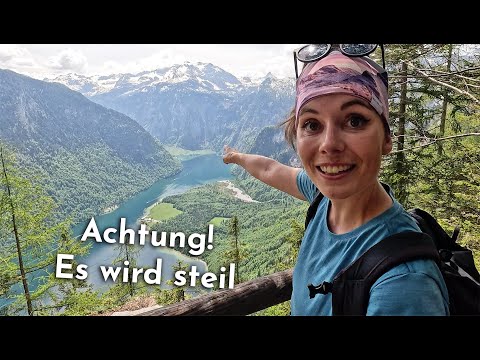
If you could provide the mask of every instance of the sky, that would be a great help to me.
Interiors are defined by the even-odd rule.
[[[166,67],[188,61],[194,63],[198,62],[211,63],[238,77],[248,76],[253,77],[264,77],[269,71],[278,78],[294,77],[293,50],[299,47],[299,44],[0,44],[0,69],[8,69],[37,79],[52,78],[64,73],[75,73],[87,76],[98,75],[107,75],[119,73],[134,73]]]

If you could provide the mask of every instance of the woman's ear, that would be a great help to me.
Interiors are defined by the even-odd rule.
[[[390,153],[391,152],[393,147],[392,138],[390,134],[386,134],[383,145],[382,150],[382,155],[386,155]]]

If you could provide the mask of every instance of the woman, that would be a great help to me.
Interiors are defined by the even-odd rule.
[[[238,164],[255,177],[265,183],[300,199],[312,202],[317,189],[324,195],[315,215],[305,232],[293,274],[293,289],[291,301],[291,315],[332,315],[331,294],[310,298],[307,286],[333,280],[338,273],[371,247],[388,236],[405,231],[420,231],[415,222],[395,199],[393,193],[382,186],[379,180],[381,158],[392,150],[392,142],[389,125],[387,79],[386,71],[367,57],[350,57],[339,51],[333,51],[318,60],[306,63],[296,83],[296,103],[291,117],[284,122],[286,138],[296,150],[303,165],[303,169],[289,167],[266,157],[238,152],[225,146],[224,162]],[[448,315],[448,292],[442,276],[434,261],[421,259],[401,264],[383,274],[371,287],[367,315]]]

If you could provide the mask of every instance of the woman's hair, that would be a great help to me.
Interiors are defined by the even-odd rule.
[[[292,145],[293,150],[296,151],[296,122],[295,107],[293,107],[289,114],[289,116],[279,125],[284,127],[284,132],[285,138],[287,142],[291,147]]]

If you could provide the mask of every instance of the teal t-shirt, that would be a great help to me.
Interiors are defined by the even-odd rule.
[[[291,301],[291,315],[332,315],[331,293],[326,295],[318,294],[312,299],[309,298],[308,284],[318,285],[324,281],[332,282],[337,274],[375,244],[388,236],[405,231],[420,231],[414,220],[395,199],[392,193],[390,193],[393,203],[392,207],[366,223],[348,233],[339,235],[331,232],[327,225],[327,214],[330,200],[324,197],[320,203],[316,214],[304,235],[293,274],[293,291]],[[371,289],[367,315],[449,315],[448,292],[440,270],[433,260],[420,259],[400,264],[383,274],[374,284]],[[297,185],[299,190],[311,204],[317,189],[303,169],[297,176]]]

